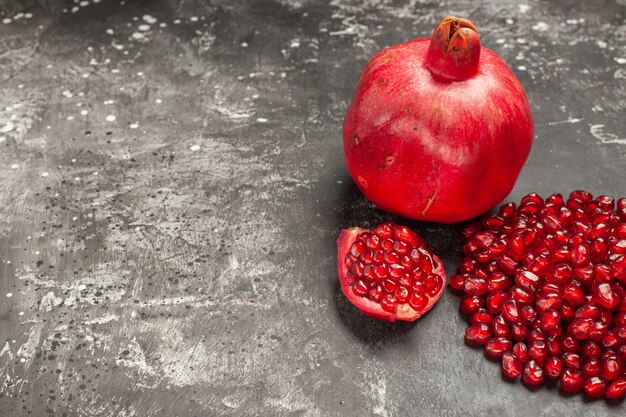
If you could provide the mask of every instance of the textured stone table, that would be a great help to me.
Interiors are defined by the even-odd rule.
[[[535,116],[536,138],[532,153],[510,199],[535,191],[545,195],[580,188],[616,196],[626,196],[626,1],[450,1],[441,6],[439,1],[248,1],[0,1],[0,416],[419,416],[624,416],[625,405],[562,396],[554,386],[531,392],[519,383],[502,383],[498,366],[463,344],[464,322],[457,310],[458,296],[448,292],[431,312],[416,324],[387,324],[370,320],[355,311],[338,291],[335,240],[341,228],[400,219],[375,209],[358,192],[343,167],[341,122],[363,64],[378,48],[427,35],[444,14],[468,15],[479,27],[484,45],[498,52],[512,66],[527,90]],[[459,226],[404,222],[422,233],[452,274],[459,259]]]

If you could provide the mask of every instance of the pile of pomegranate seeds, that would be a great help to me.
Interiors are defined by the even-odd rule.
[[[468,316],[470,324],[465,333],[466,343],[482,346],[488,358],[501,361],[502,373],[509,378],[520,378],[526,385],[537,386],[547,379],[558,380],[562,390],[571,393],[582,391],[590,398],[618,399],[626,396],[626,197],[618,200],[605,196],[595,198],[586,191],[573,191],[566,202],[558,193],[544,199],[534,193],[524,197],[517,208],[513,202],[502,206],[497,215],[488,215],[464,229],[464,257],[459,267],[459,273],[450,278],[450,287],[465,292],[460,302],[460,310]]]
[[[395,314],[399,304],[408,304],[413,310],[421,312],[440,297],[445,283],[443,278],[434,270],[440,268],[438,262],[435,266],[432,254],[418,235],[407,227],[385,222],[372,230],[361,232],[351,246],[345,261],[348,268],[347,282],[356,296],[366,298],[381,305],[383,310]]]

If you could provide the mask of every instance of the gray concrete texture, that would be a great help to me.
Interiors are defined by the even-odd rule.
[[[458,312],[458,296],[447,291],[432,311],[415,323],[388,324],[363,317],[341,294],[337,282],[335,240],[342,227],[375,225],[388,219],[412,226],[443,259],[447,273],[453,273],[460,258],[460,225],[411,223],[375,209],[358,191],[347,174],[342,156],[341,125],[358,76],[367,59],[381,48],[417,37],[427,37],[443,15],[468,16],[478,25],[483,44],[504,57],[526,88],[535,118],[537,136],[529,159],[508,201],[534,191],[544,195],[581,188],[618,197],[626,195],[626,4],[625,0],[493,1],[240,1],[0,0],[0,416],[426,416],[624,416],[624,405],[563,396],[554,385],[534,391],[501,379],[499,366],[463,344],[464,321]]]

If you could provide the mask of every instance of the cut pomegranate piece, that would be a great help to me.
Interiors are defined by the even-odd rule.
[[[432,253],[418,235],[407,227],[391,223],[384,223],[370,230],[355,228],[343,230],[337,240],[339,277],[342,291],[348,300],[365,314],[371,317],[392,322],[397,320],[414,321],[431,309],[441,296],[445,286],[446,278],[441,260]]]
[[[593,197],[589,192],[573,191],[566,200],[557,193],[545,199],[534,193],[523,198],[519,205],[509,203],[502,206],[497,215],[489,214],[463,231],[463,258],[459,268],[461,275],[454,287],[464,292],[460,310],[475,313],[469,317],[473,326],[484,328],[481,343],[488,359],[502,359],[502,373],[512,379],[521,373],[523,382],[531,386],[540,385],[545,378],[558,381],[563,391],[571,393],[583,391],[590,398],[604,397],[611,399],[626,397],[626,259],[626,198],[616,200],[607,196]]]

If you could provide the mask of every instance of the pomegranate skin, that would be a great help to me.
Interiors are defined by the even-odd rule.
[[[346,115],[343,126],[344,155],[348,171],[362,193],[379,208],[411,219],[449,223],[462,221],[480,215],[502,201],[511,190],[531,149],[533,134],[533,123],[530,107],[522,85],[502,59],[490,49],[475,47],[466,53],[480,54],[476,72],[466,79],[457,80],[465,76],[463,71],[449,71],[455,74],[455,80],[447,79],[430,71],[428,59],[431,38],[421,38],[390,47],[377,53],[366,65],[358,81],[355,93]]]

